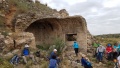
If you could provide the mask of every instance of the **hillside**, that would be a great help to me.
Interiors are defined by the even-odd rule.
[[[102,34],[104,35],[99,35],[95,36],[95,37],[108,38],[120,38],[120,34]]]
[[[102,43],[104,45],[105,45],[109,43],[113,44],[118,43],[120,43],[120,34],[106,34],[102,35],[98,35],[93,37],[97,40],[95,41]]]

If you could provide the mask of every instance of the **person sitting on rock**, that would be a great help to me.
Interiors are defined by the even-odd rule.
[[[52,59],[51,57],[49,64],[49,68],[57,68],[57,63],[56,56],[54,55],[52,55]]]
[[[76,56],[78,56],[78,52],[79,46],[77,42],[75,40],[73,45]]]
[[[30,55],[29,45],[27,44],[25,44],[25,46],[22,52],[22,56],[25,64],[27,64],[27,58],[32,58],[33,63],[36,64],[34,57],[31,53]]]
[[[103,59],[103,54],[105,51],[105,47],[101,45],[97,48],[97,53],[96,51],[97,55],[97,59],[100,63]]]
[[[113,60],[113,56],[112,51],[113,53],[113,48],[111,44],[108,44],[106,49],[107,59],[108,60]]]
[[[90,60],[89,62],[85,55],[82,55],[81,62],[81,63],[84,68],[93,68],[91,62],[90,64]]]

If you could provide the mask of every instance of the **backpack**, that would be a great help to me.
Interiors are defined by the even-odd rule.
[[[19,60],[19,59],[18,55],[14,55],[10,61],[11,64],[18,64]]]
[[[40,57],[40,51],[38,51],[34,54],[38,57]]]

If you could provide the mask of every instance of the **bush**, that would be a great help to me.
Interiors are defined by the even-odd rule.
[[[18,0],[7,0],[9,1],[9,5],[16,6],[16,8],[17,8],[19,13],[23,13],[28,11],[29,10],[29,6],[26,1],[25,3],[25,0],[20,0],[22,1]]]
[[[55,38],[57,39],[54,39],[53,46],[52,45],[49,49],[49,53],[47,54],[49,54],[54,50],[52,49],[57,49],[57,53],[59,57],[60,54],[61,56],[62,50],[65,46],[65,45],[64,41],[59,38]]]
[[[43,50],[48,50],[50,46],[49,44],[44,44],[46,43],[40,45],[36,45],[37,48]]]
[[[61,55],[62,51],[62,49],[63,49],[65,45],[64,41],[59,38],[58,38],[54,39],[54,40],[52,44],[46,44],[44,43],[40,45],[36,45],[37,48],[39,49],[48,51],[48,55],[49,54],[54,50],[52,49],[57,49],[57,54],[60,55]]]
[[[0,28],[4,28],[5,19],[4,18],[0,16]]]
[[[0,68],[13,68],[13,65],[12,65],[6,60],[2,58],[0,58]]]

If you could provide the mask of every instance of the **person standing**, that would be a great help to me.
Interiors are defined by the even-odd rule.
[[[97,53],[96,51],[97,55],[97,59],[100,63],[103,59],[103,54],[105,50],[105,47],[101,45],[97,48]]]
[[[73,45],[76,56],[78,56],[79,45],[78,44],[75,40]]]

